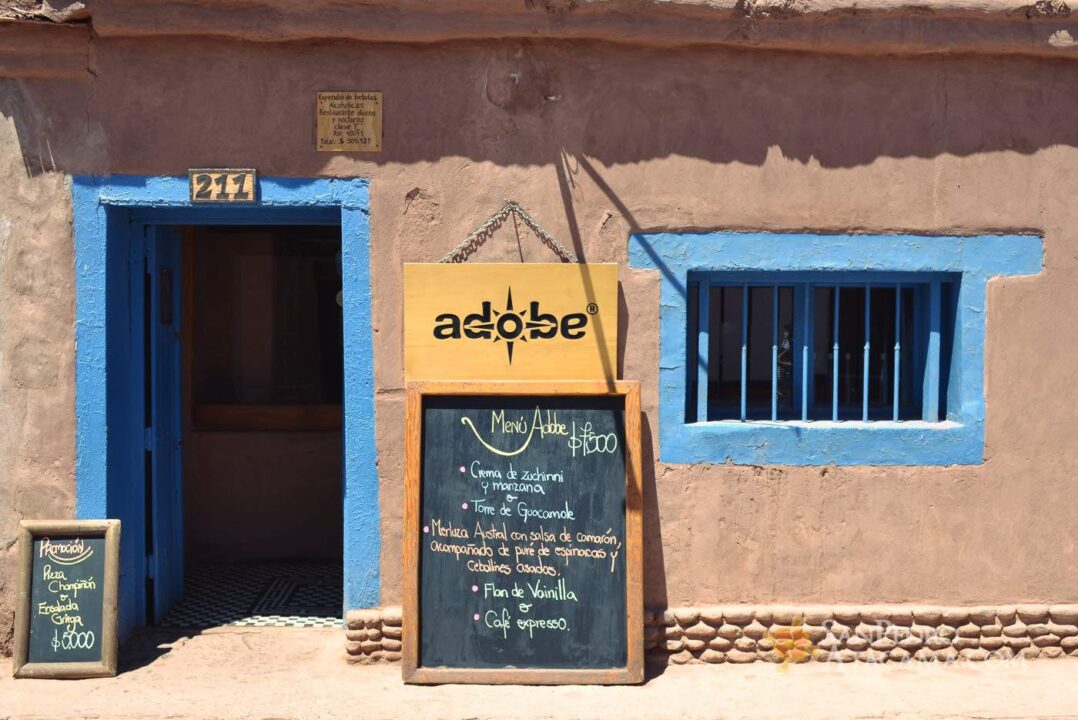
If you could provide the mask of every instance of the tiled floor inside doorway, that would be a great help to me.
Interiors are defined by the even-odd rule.
[[[342,613],[343,597],[342,569],[339,564],[274,563],[249,565],[208,565],[189,568],[185,578],[184,596],[174,605],[160,626],[169,628],[252,627],[343,627]]]

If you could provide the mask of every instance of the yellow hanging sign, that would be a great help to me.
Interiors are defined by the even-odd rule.
[[[405,314],[405,375],[407,380],[555,380],[616,379],[618,317],[617,264],[443,263],[435,264],[404,264]]]

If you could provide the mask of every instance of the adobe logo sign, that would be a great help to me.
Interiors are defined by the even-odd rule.
[[[525,308],[518,311],[514,306],[511,286],[508,290],[503,310],[494,310],[492,302],[483,300],[480,311],[462,316],[451,313],[444,313],[436,316],[432,335],[438,340],[458,340],[464,338],[504,343],[508,364],[512,364],[515,343],[555,339],[559,337],[566,340],[580,340],[586,336],[589,317],[598,313],[598,305],[590,302],[586,309],[588,313],[571,313],[560,316],[541,311],[539,301],[531,301]]]
[[[405,264],[405,371],[407,379],[614,379],[616,374],[617,306],[617,265],[527,264]]]

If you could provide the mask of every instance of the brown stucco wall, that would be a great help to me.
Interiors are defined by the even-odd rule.
[[[0,340],[0,651],[6,651],[11,643],[15,589],[15,543],[18,521],[23,518],[67,517],[74,514],[74,302],[70,188],[62,173],[32,175],[25,165],[10,111],[5,110],[0,125]],[[16,99],[4,93],[5,104]]]
[[[14,517],[73,512],[72,258],[67,173],[179,174],[198,166],[255,166],[265,175],[370,177],[371,181],[372,269],[384,604],[399,604],[403,409],[401,263],[439,258],[508,198],[517,199],[550,231],[589,262],[622,262],[622,376],[642,381],[646,454],[646,603],[651,606],[717,603],[1078,602],[1073,486],[1078,450],[1072,435],[1078,330],[1067,320],[1077,312],[1078,235],[1074,197],[1078,197],[1078,65],[1070,61],[988,56],[861,57],[710,48],[648,49],[594,42],[491,41],[417,46],[339,42],[264,44],[190,38],[96,39],[84,78],[3,81],[0,110],[5,119],[1,213],[10,223],[0,276],[2,436],[0,440],[0,491],[7,578]],[[653,464],[657,444],[658,276],[624,267],[630,230],[727,229],[944,233],[1033,231],[1045,237],[1046,270],[1037,277],[991,282],[988,295],[986,462],[980,466],[924,468],[804,468]],[[330,88],[384,91],[385,152],[377,155],[329,155],[313,151],[313,94]],[[550,251],[508,226],[473,260],[548,260]],[[10,623],[11,582],[0,592],[0,623]]]

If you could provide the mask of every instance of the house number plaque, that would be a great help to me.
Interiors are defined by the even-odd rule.
[[[190,200],[194,203],[254,203],[256,199],[256,191],[257,171],[253,169],[202,169],[189,169]]]

